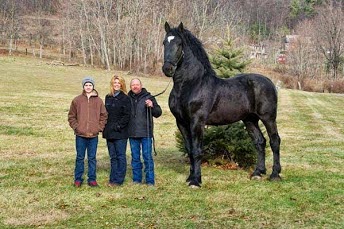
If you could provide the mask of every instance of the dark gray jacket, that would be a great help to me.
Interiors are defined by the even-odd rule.
[[[131,91],[129,91],[128,95],[130,99],[131,103],[131,115],[129,123],[129,137],[133,138],[150,137],[154,136],[152,132],[153,125],[153,121],[152,117],[157,118],[161,116],[162,112],[161,108],[158,104],[155,98],[151,96],[151,94],[143,87],[142,90],[139,94],[135,94]],[[150,99],[153,103],[153,108],[148,108],[145,103],[146,99]]]

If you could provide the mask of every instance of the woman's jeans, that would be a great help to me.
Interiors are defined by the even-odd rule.
[[[84,164],[85,154],[87,149],[88,167],[88,182],[96,181],[96,156],[98,141],[98,136],[93,138],[87,138],[79,136],[76,136],[76,150],[77,156],[76,154],[75,175],[75,181],[78,181],[83,182]]]
[[[125,177],[127,164],[126,157],[127,139],[121,139],[111,140],[107,139],[107,145],[110,158],[110,166],[111,164],[109,183],[115,184],[119,184],[119,185],[123,184]]]
[[[130,143],[132,160],[131,163],[133,174],[133,182],[136,183],[142,183],[142,168],[143,168],[141,160],[141,149],[142,151],[142,155],[144,162],[145,182],[148,184],[153,185],[155,184],[154,167],[154,163],[152,155],[152,138],[129,138]]]

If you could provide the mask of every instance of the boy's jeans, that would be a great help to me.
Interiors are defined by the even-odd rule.
[[[76,150],[77,156],[76,154],[75,173],[75,181],[78,181],[83,182],[84,164],[85,154],[87,150],[88,168],[88,182],[96,181],[96,156],[98,141],[98,136],[93,138],[87,138],[79,136],[76,136]]]

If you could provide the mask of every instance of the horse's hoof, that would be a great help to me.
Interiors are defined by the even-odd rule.
[[[277,181],[282,181],[282,178],[278,175],[276,176],[271,176],[269,177],[269,181],[274,181],[279,182]]]
[[[202,187],[195,185],[194,185],[190,185],[188,186],[192,189],[198,189]]]
[[[190,187],[193,188],[200,188],[201,187],[200,183],[193,181],[192,180],[189,184]]]
[[[262,177],[258,175],[252,175],[251,178],[251,180],[262,180]]]

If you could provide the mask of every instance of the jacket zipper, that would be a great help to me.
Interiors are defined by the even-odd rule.
[[[89,99],[90,101],[90,97],[87,97],[88,101],[88,105],[87,108],[88,106],[87,113],[87,131],[89,131],[89,126],[90,112],[90,106],[89,101],[90,103]]]

